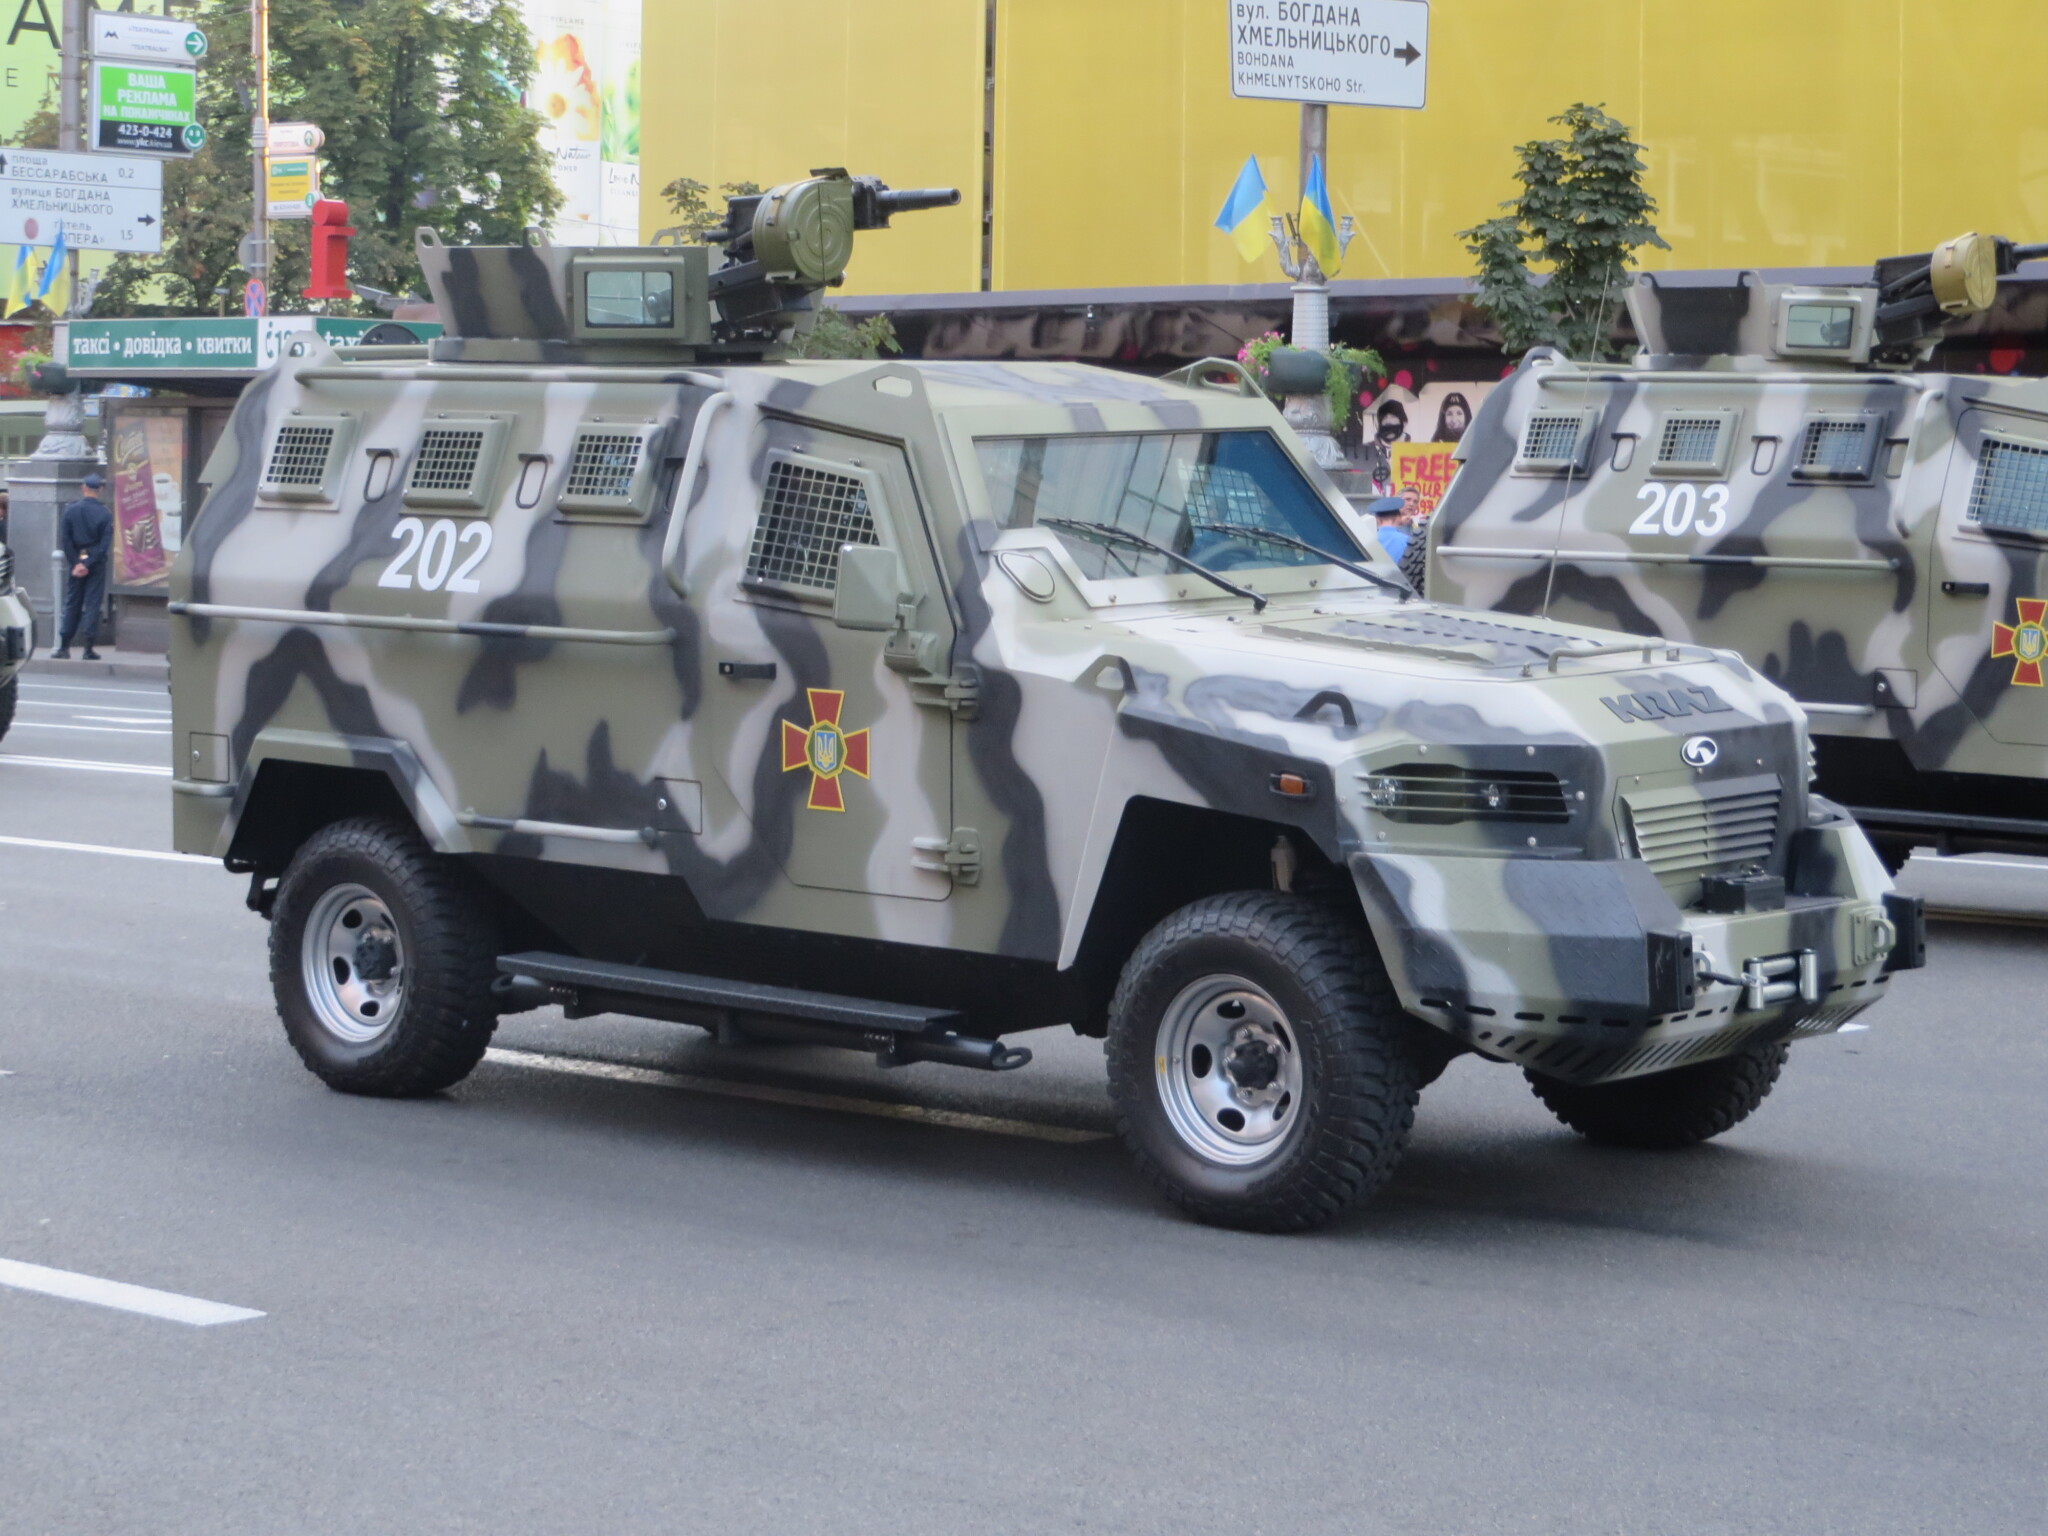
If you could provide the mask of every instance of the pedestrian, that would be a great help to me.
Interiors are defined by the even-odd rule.
[[[1411,529],[1422,521],[1424,516],[1421,505],[1421,491],[1416,484],[1410,482],[1402,485],[1400,492],[1403,520]]]
[[[69,569],[55,659],[69,659],[71,638],[83,638],[83,660],[100,659],[94,648],[106,590],[113,537],[113,517],[99,496],[105,480],[97,470],[84,475],[80,497],[62,509],[59,538]]]
[[[1403,500],[1395,495],[1376,498],[1366,508],[1376,519],[1376,533],[1379,542],[1390,558],[1398,564],[1407,551],[1410,535],[1405,525]]]

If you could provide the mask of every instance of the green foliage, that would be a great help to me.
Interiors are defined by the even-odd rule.
[[[795,356],[806,358],[842,359],[878,359],[883,352],[901,353],[902,348],[891,319],[885,315],[876,315],[859,322],[849,321],[836,307],[821,306],[812,329],[796,338],[792,349]]]
[[[1597,107],[1578,102],[1550,121],[1567,129],[1567,138],[1527,142],[1516,149],[1522,193],[1501,204],[1506,214],[1457,232],[1476,261],[1480,305],[1501,327],[1506,352],[1519,353],[1538,345],[1553,345],[1569,356],[1589,360],[1610,354],[1605,331],[1619,309],[1624,274],[1641,246],[1669,249],[1650,221],[1658,208],[1642,187],[1642,146],[1633,141],[1626,126]],[[1538,263],[1548,271],[1548,282],[1536,283],[1533,269]]]
[[[664,186],[661,194],[680,221],[677,229],[683,244],[702,244],[708,231],[722,227],[727,217],[723,202],[726,198],[758,195],[765,189],[752,181],[728,181],[719,186],[719,206],[713,207],[710,185],[689,177],[678,177]]]
[[[1324,393],[1330,409],[1332,430],[1341,430],[1348,424],[1359,389],[1361,374],[1377,381],[1386,377],[1385,361],[1375,348],[1358,349],[1338,342],[1327,349],[1328,367],[1325,378]]]
[[[313,122],[324,130],[322,194],[348,202],[353,228],[350,276],[366,286],[399,293],[421,290],[413,232],[428,223],[451,243],[514,243],[526,227],[551,219],[561,201],[537,135],[541,118],[519,103],[517,84],[533,75],[533,46],[512,0],[271,0],[271,120]],[[205,314],[238,309],[244,273],[235,252],[251,221],[250,105],[254,87],[247,7],[221,2],[204,13],[212,50],[199,75],[200,111],[210,138],[194,158],[165,164],[165,250],[160,257],[121,257],[113,263],[92,306],[94,314]],[[308,223],[273,221],[270,281],[276,310],[307,281]]]

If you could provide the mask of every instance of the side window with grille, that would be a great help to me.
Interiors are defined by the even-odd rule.
[[[2017,533],[2048,539],[2048,445],[1987,437],[1982,440],[1965,515],[1966,521],[1994,532]]]
[[[266,447],[258,490],[259,498],[304,507],[326,506],[331,508],[337,497],[344,468],[355,441],[357,425],[355,418],[344,416],[309,416],[295,413],[282,418]]]
[[[407,505],[433,507],[455,511],[482,512],[490,506],[500,467],[506,422],[502,417],[440,418],[431,419],[422,430],[407,467],[403,498]]]
[[[1656,431],[1651,474],[1696,479],[1719,479],[1726,475],[1730,444],[1735,436],[1733,410],[1691,410],[1670,412],[1660,419]]]
[[[556,504],[566,519],[599,521],[644,520],[650,509],[664,428],[660,423],[590,420],[579,424]]]
[[[1532,411],[1524,426],[1513,471],[1519,474],[1554,475],[1583,474],[1588,466],[1588,451],[1599,412],[1590,408],[1543,408]]]
[[[1818,413],[1807,417],[1796,444],[1791,472],[1795,479],[1831,481],[1868,481],[1872,476],[1877,448],[1883,433],[1884,417],[1872,414],[1840,413]]]
[[[836,589],[841,548],[847,544],[879,544],[871,478],[853,468],[795,455],[778,455],[770,460],[744,575],[749,584],[792,590],[808,595],[828,596]]]

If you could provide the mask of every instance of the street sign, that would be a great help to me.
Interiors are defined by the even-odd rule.
[[[208,45],[206,35],[198,26],[179,20],[98,10],[91,12],[91,52],[94,57],[187,67],[206,56]]]
[[[1428,39],[1428,3],[1419,0],[1230,0],[1229,13],[1232,93],[1235,97],[1333,104],[1420,109],[1425,105]]]
[[[113,160],[97,155],[0,148],[0,243],[50,245],[61,227],[69,248],[155,253],[162,249],[162,166],[153,160]]]
[[[309,154],[318,150],[324,145],[324,131],[314,124],[298,122],[272,122],[267,125],[265,143],[266,153],[273,155],[296,155]]]
[[[292,339],[315,336],[331,345],[352,345],[386,320],[285,314],[281,316],[130,320],[72,320],[65,329],[61,357],[70,372],[96,378],[200,373],[249,374],[275,363]],[[400,323],[422,340],[442,334],[439,324],[409,321]]]
[[[246,282],[243,299],[245,315],[254,318],[261,318],[267,313],[267,287],[261,278],[251,278]]]
[[[266,156],[266,217],[273,220],[310,218],[313,206],[317,201],[320,163],[317,157],[304,155],[284,156]]]
[[[196,77],[193,69],[94,61],[92,65],[92,149],[123,154],[189,156],[205,144],[206,133],[196,119]]]

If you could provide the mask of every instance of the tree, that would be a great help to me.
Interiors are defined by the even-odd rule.
[[[670,209],[681,221],[674,229],[682,243],[703,244],[708,231],[722,227],[726,218],[725,208],[712,208],[709,185],[690,177],[679,177],[662,187],[662,194]],[[718,188],[724,198],[759,195],[764,189],[752,181],[728,181]]]
[[[515,243],[528,226],[547,222],[561,205],[536,113],[519,104],[516,84],[534,73],[533,44],[512,0],[271,0],[271,120],[313,122],[324,131],[322,192],[348,202],[352,226],[351,276],[366,286],[403,294],[422,286],[412,240],[417,227],[430,223],[451,243]],[[246,279],[236,253],[251,216],[250,104],[254,90],[247,7],[223,4],[209,10],[210,62],[199,71],[200,109],[209,140],[199,155],[165,165],[165,249],[160,257],[123,257],[113,264],[94,303],[94,313],[213,313]],[[307,276],[308,224],[300,220],[273,222],[272,288],[281,295],[303,287]]]
[[[1500,205],[1507,213],[1457,233],[1478,263],[1479,306],[1500,324],[1505,352],[1519,353],[1538,345],[1553,345],[1571,357],[1590,359],[1610,355],[1606,332],[1619,307],[1623,275],[1641,246],[1670,249],[1649,221],[1658,207],[1642,186],[1642,146],[1633,141],[1626,126],[1597,107],[1578,102],[1550,121],[1567,129],[1567,138],[1530,141],[1517,148],[1522,193]],[[1536,282],[1533,263],[1547,267],[1547,282]]]

